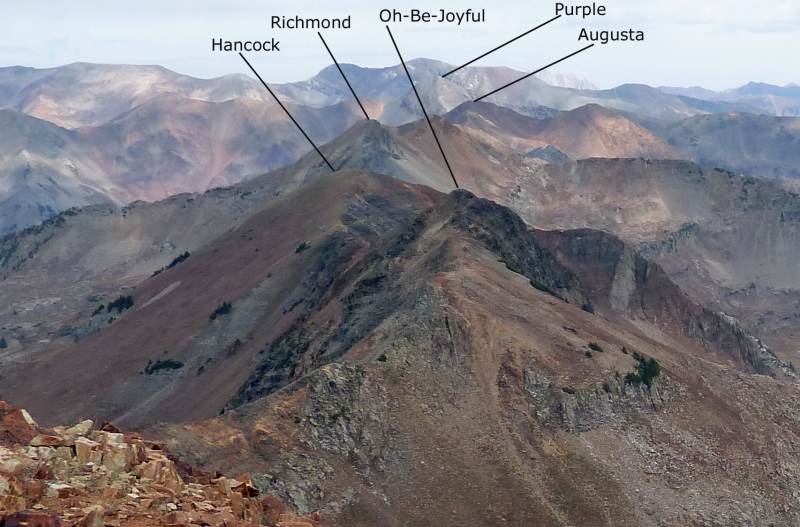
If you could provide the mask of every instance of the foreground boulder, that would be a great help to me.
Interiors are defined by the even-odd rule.
[[[58,427],[49,430],[41,429],[27,412],[0,401],[0,525],[7,527],[94,527],[132,525],[140,526],[173,525],[221,526],[320,527],[327,524],[317,513],[302,518],[286,512],[282,503],[273,496],[260,496],[247,473],[231,479],[221,476],[212,478],[176,459],[156,444],[148,444],[137,434],[124,434],[109,426],[97,431],[89,419],[71,427]]]

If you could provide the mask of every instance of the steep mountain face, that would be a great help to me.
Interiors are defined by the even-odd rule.
[[[773,371],[767,364],[775,365],[779,370],[785,366],[756,339],[746,333],[739,324],[694,302],[673,282],[659,265],[644,258],[636,248],[605,232],[586,229],[565,232],[541,231],[540,237],[551,252],[565,265],[575,270],[582,282],[587,285],[595,302],[627,317],[654,325],[665,333],[682,335],[704,348],[725,356],[731,355],[746,368],[758,373],[767,374]]]
[[[306,139],[276,103],[242,100],[214,103],[166,96],[153,99],[103,126],[79,131],[84,146],[102,167],[108,178],[118,186],[128,202],[138,199],[157,200],[182,192],[202,192],[209,188],[231,185],[253,176],[294,162],[311,149]],[[363,117],[357,103],[353,100],[320,109],[289,105],[290,112],[308,130],[312,139],[319,144],[339,135]]]
[[[642,125],[697,163],[706,166],[718,166],[741,174],[774,177],[800,178],[800,117],[774,117],[741,113],[726,113],[693,117],[676,122],[641,120]]]
[[[268,339],[297,316],[299,303],[313,301],[313,294],[344,269],[351,258],[383,232],[412,221],[416,210],[428,206],[430,190],[345,172],[275,203],[262,210],[250,211],[246,220],[231,223],[236,227],[214,241],[201,223],[190,229],[172,255],[190,250],[190,258],[148,279],[159,255],[159,246],[130,247],[127,258],[104,252],[109,248],[97,243],[89,255],[74,254],[74,261],[64,261],[63,245],[76,234],[88,235],[85,222],[75,226],[70,215],[45,238],[33,260],[19,265],[2,284],[5,298],[27,298],[30,306],[9,306],[3,314],[3,327],[10,328],[2,381],[9,391],[40,401],[29,406],[46,421],[63,415],[107,415],[124,423],[181,416],[181,420],[213,417],[250,374],[250,361]],[[192,203],[185,196],[165,205],[160,219],[153,210],[108,218],[105,232],[137,236],[139,230],[151,231],[152,240],[174,239],[184,226],[168,224],[170,214],[188,216],[183,225],[208,217],[211,231],[226,233],[218,218],[191,209],[233,205],[241,210],[247,207],[236,202],[259,197],[238,192],[220,204],[210,200]],[[41,284],[38,290],[50,297],[57,319],[47,319],[47,328],[18,321],[38,319],[47,313],[29,293],[15,293],[14,286],[24,288],[26,276],[41,274],[46,267],[90,265],[100,257],[124,261],[101,269],[85,269],[81,286],[97,288],[77,310],[62,298],[52,299],[66,285],[61,282]],[[151,363],[170,360],[186,365],[176,375],[143,373]],[[52,376],[51,372],[62,371],[83,355],[90,367],[76,377]],[[128,311],[116,310],[108,304],[118,296],[133,295],[134,307]],[[227,301],[237,306],[233,313],[210,320],[213,311]],[[56,342],[38,344],[44,354],[35,353],[37,333]],[[192,235],[204,236],[206,242],[194,249]],[[139,266],[130,266],[130,259],[142,259]],[[74,309],[70,315],[63,312],[66,305]],[[75,321],[67,328],[65,315]],[[35,355],[45,359],[28,363]],[[379,193],[364,203],[364,196]],[[150,273],[140,272],[146,263]],[[104,394],[95,391],[105,385]],[[136,286],[122,290],[119,285]]]
[[[109,202],[117,202],[111,191],[113,187],[102,175],[102,170],[83,148],[80,139],[72,132],[60,128],[50,123],[14,111],[0,110],[0,234],[38,223],[72,206]]]
[[[4,204],[0,213],[0,234],[39,223],[68,208],[97,203],[125,204],[138,200],[157,200],[185,192],[202,192],[210,188],[230,185],[272,169],[291,164],[311,149],[306,139],[276,103],[245,99],[215,103],[164,95],[151,99],[102,126],[69,131],[18,112],[0,110],[4,124],[2,148],[5,161],[0,167],[0,199]],[[292,115],[307,129],[315,142],[322,143],[339,135],[353,124],[363,120],[363,114],[354,99],[321,109],[289,105]],[[365,99],[365,106],[374,112],[377,103]]]

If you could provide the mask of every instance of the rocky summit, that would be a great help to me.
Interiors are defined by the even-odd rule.
[[[230,479],[220,474],[210,477],[176,458],[157,443],[147,442],[137,433],[122,433],[108,422],[98,429],[90,419],[69,427],[40,428],[26,410],[14,408],[0,400],[0,524],[9,527],[102,527],[182,525],[219,526],[321,527],[330,525],[318,513],[302,517],[286,512],[286,507],[274,496],[260,495],[247,472]]]

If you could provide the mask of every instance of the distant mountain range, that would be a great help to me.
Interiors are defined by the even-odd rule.
[[[690,97],[712,101],[721,101],[748,105],[767,115],[786,116],[800,116],[800,86],[792,84],[783,87],[762,83],[752,82],[742,87],[717,92],[699,87],[684,88],[670,87],[662,87],[658,88],[664,93]]]
[[[0,234],[33,225],[71,207],[103,202],[123,204],[138,200],[157,200],[181,192],[194,192],[231,184],[292,163],[312,148],[261,86],[247,75],[232,75],[210,80],[194,79],[157,66],[123,66],[80,63],[46,70],[18,67],[0,69],[0,114],[6,139],[0,146]],[[569,158],[618,157],[686,158],[743,173],[797,178],[798,167],[792,146],[798,137],[796,121],[778,117],[784,110],[753,103],[752,97],[771,97],[794,102],[798,88],[749,85],[724,96],[697,91],[674,93],[641,85],[626,85],[610,90],[592,90],[589,82],[572,76],[543,75],[531,78],[485,100],[493,106],[469,106],[471,100],[523,75],[508,68],[467,67],[443,80],[440,75],[453,66],[424,58],[410,61],[408,66],[429,113],[506,140],[522,154],[550,146]],[[364,118],[337,70],[332,65],[307,81],[272,86],[316,143],[324,144]],[[422,113],[401,66],[373,69],[344,64],[345,71],[371,117],[394,127],[422,119]],[[692,138],[705,119],[724,114],[726,133],[709,133],[699,143]]]

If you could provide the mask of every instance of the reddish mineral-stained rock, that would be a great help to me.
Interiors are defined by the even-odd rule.
[[[40,429],[25,410],[14,409],[0,400],[0,512],[0,525],[12,527],[149,527],[168,525],[223,527],[321,527],[318,515],[301,518],[286,513],[285,507],[274,495],[256,499],[259,494],[248,472],[233,479],[222,476],[212,480],[198,469],[179,460],[161,447],[152,448],[137,434],[123,434],[107,423],[102,430],[92,430],[93,422],[86,420],[71,427],[58,427],[48,430]]]
[[[4,525],[7,527],[61,527],[61,523],[59,519],[56,515],[38,511],[24,510],[6,516]]]

